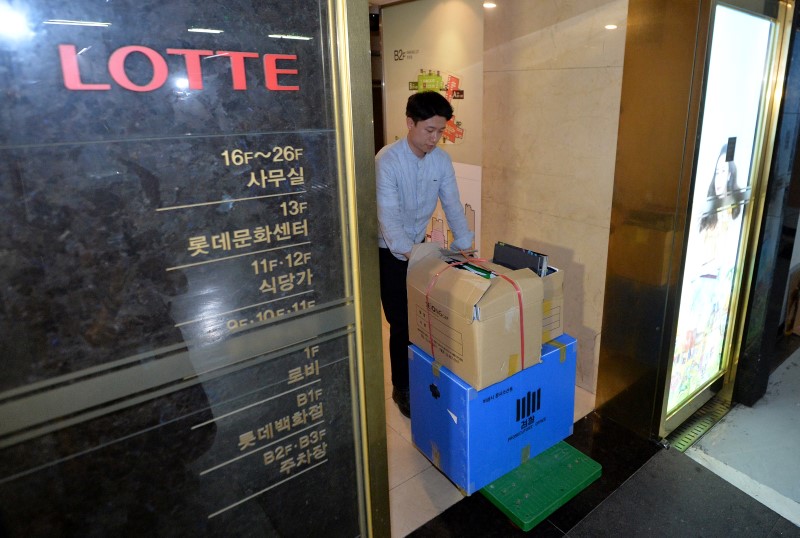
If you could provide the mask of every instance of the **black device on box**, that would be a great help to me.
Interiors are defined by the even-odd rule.
[[[512,245],[501,242],[497,242],[494,248],[493,263],[512,269],[530,268],[540,276],[546,276],[548,273],[548,268],[547,255]]]

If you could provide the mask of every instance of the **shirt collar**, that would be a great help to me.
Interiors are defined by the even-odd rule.
[[[407,136],[402,138],[402,142],[403,152],[407,157],[412,158],[416,161],[423,161],[427,157],[427,153],[422,156],[423,157],[418,157],[412,150],[409,145]],[[436,147],[431,151],[435,151],[437,149]]]

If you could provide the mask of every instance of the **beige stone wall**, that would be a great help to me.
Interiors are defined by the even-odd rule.
[[[549,254],[552,265],[565,270],[564,329],[579,341],[577,386],[589,397],[586,405],[593,406],[597,375],[622,76],[628,0],[515,0],[498,3],[500,7],[484,12],[484,113],[481,252],[490,256],[495,242],[500,240]],[[617,24],[616,30],[604,29],[606,24]]]

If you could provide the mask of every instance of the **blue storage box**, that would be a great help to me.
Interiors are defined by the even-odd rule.
[[[414,345],[409,346],[409,360],[412,440],[419,450],[456,485],[469,495],[516,468],[522,463],[544,451],[571,434],[573,424],[577,341],[569,335],[564,334],[542,345],[542,362],[479,391],[472,387]]]

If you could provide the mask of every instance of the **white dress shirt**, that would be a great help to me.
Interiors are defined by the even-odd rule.
[[[379,228],[379,246],[388,248],[397,259],[405,260],[404,253],[410,252],[414,244],[422,242],[429,222],[436,208],[437,200],[441,201],[449,227],[454,234],[453,249],[465,250],[471,248],[474,235],[468,228],[463,205],[461,203],[451,157],[439,147],[420,158],[414,154],[408,144],[407,137],[403,138],[382,148],[375,158],[376,165],[377,197]]]

